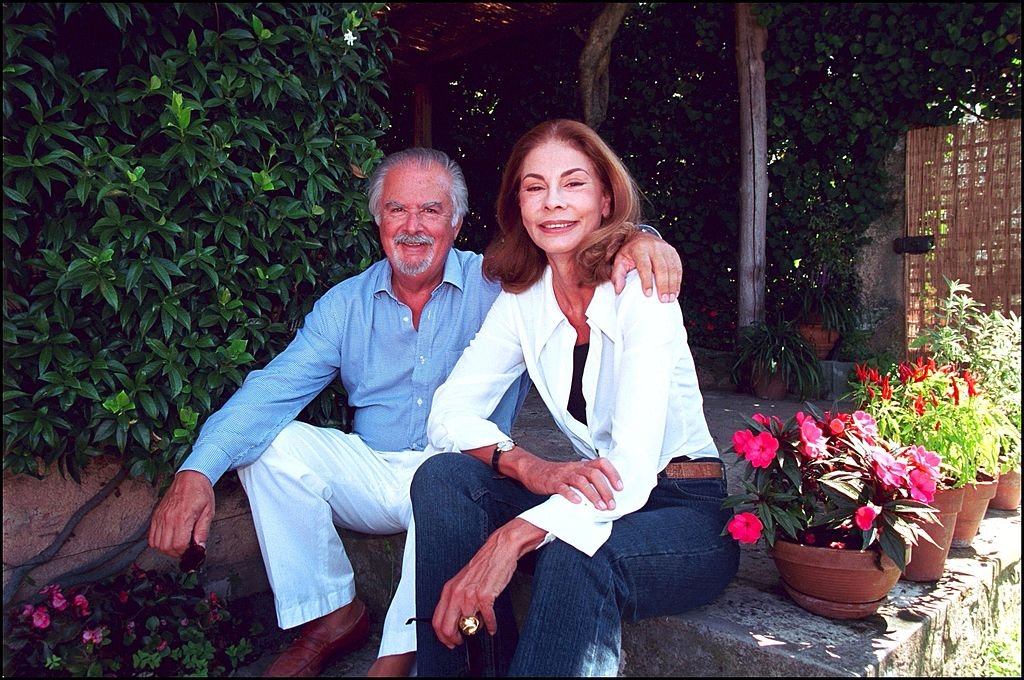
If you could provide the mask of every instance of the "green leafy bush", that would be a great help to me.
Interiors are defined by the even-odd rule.
[[[176,468],[191,446],[201,421],[230,395],[252,367],[282,350],[313,301],[333,283],[368,266],[377,256],[375,235],[365,202],[364,180],[382,155],[375,141],[390,124],[381,106],[393,32],[379,23],[381,4],[9,3],[4,5],[3,115],[4,469],[17,473],[42,474],[53,465],[76,479],[91,456],[118,451],[133,476],[151,479]],[[309,409],[314,421],[340,423],[345,419],[335,394],[327,391]]]

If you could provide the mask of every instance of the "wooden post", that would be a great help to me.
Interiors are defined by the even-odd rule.
[[[767,120],[765,96],[765,71],[763,55],[767,40],[767,29],[757,23],[750,3],[736,3],[736,57],[738,73],[740,108],[740,163],[741,167],[738,281],[738,330],[764,319],[765,311],[765,250],[768,177],[767,172]]]
[[[432,128],[431,89],[429,83],[419,80],[414,86],[414,131],[413,146],[432,148]]]

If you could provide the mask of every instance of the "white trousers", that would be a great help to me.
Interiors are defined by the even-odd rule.
[[[238,474],[247,493],[262,554],[274,598],[278,625],[286,630],[329,613],[352,602],[356,595],[353,568],[334,525],[367,534],[391,534],[408,531],[402,563],[402,575],[385,619],[379,656],[398,654],[416,650],[416,626],[405,622],[415,616],[415,546],[409,490],[413,473],[430,454],[415,451],[379,452],[369,448],[358,436],[294,421],[286,427],[255,463],[238,469]]]

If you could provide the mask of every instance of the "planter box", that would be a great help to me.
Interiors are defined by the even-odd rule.
[[[83,476],[81,485],[52,471],[42,480],[5,472],[3,480],[3,579],[5,594],[14,569],[25,563],[51,544],[73,514],[113,477],[119,468],[117,461],[100,461],[92,464]],[[12,601],[18,602],[33,594],[56,577],[95,561],[115,547],[128,547],[133,536],[147,525],[158,498],[153,486],[143,481],[125,479],[115,491],[81,520],[69,539],[55,556],[29,573],[33,586],[26,578]],[[229,473],[216,487],[216,515],[208,542],[207,585],[225,595],[242,595],[269,589],[244,490],[233,473]],[[145,546],[135,561],[144,569],[178,570],[175,561]]]

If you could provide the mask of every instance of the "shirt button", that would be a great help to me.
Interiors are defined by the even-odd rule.
[[[423,402],[422,398],[418,398],[416,403],[417,403],[418,406],[422,406]]]
[[[421,365],[426,363],[424,362],[426,361],[424,356],[421,356],[419,357]]]
[[[407,317],[402,317],[403,322],[409,322],[409,317],[405,316]]]

